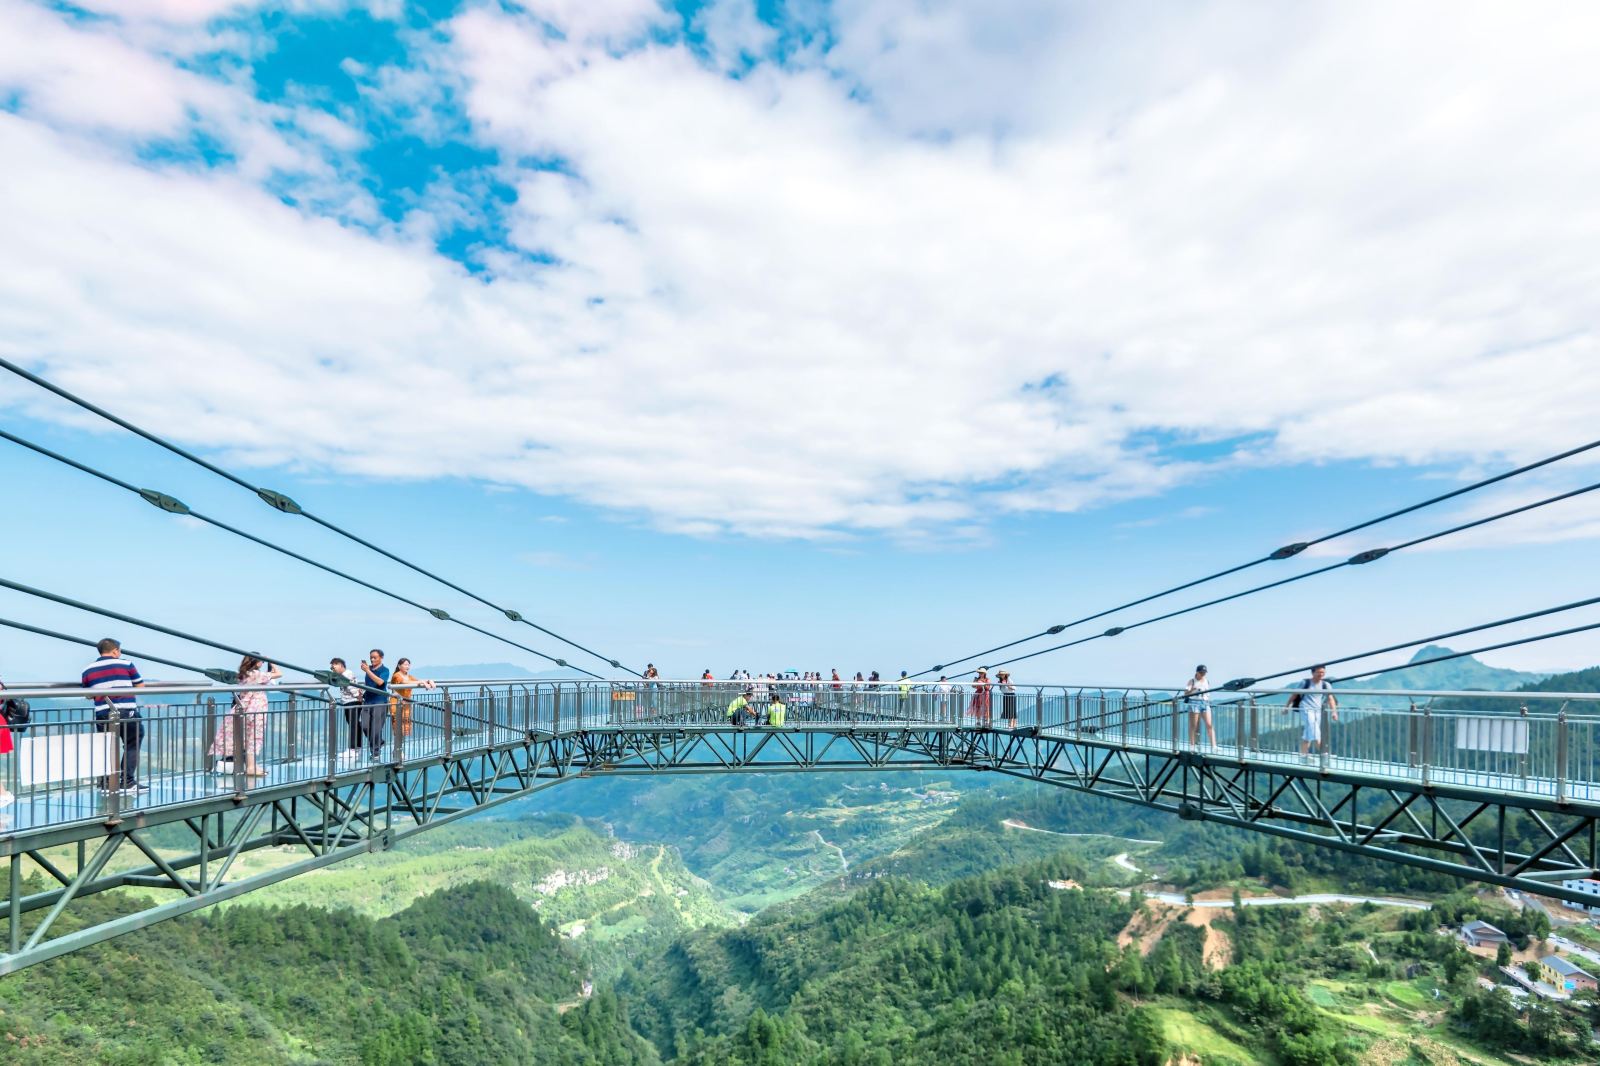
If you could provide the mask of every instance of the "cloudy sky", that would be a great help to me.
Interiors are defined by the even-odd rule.
[[[1079,4],[1048,0],[358,2],[189,0],[0,1],[0,353],[612,654],[682,674],[747,667],[916,669],[1072,618],[1600,435],[1600,143],[1592,133],[1600,17],[1589,4]],[[314,662],[384,641],[432,663],[527,659],[144,505],[6,444],[3,575]],[[1168,683],[1202,657],[1233,677],[1593,595],[1600,503],[1586,498],[1361,569],[1029,666],[1032,677]],[[477,621],[467,602],[298,523],[2,374],[0,420],[17,432]],[[1343,555],[1599,479],[1600,461],[1580,460],[1326,548]],[[60,672],[77,650],[0,637],[0,671],[11,678]],[[1493,659],[1549,669],[1600,661],[1600,640],[1576,638]],[[99,632],[105,624],[6,595],[0,615]],[[135,646],[201,655],[162,637]]]

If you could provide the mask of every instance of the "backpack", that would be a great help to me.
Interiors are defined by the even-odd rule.
[[[30,722],[31,718],[31,709],[29,703],[25,700],[16,698],[4,699],[3,706],[3,716],[7,727],[19,732],[24,731]]]
[[[1289,698],[1287,708],[1296,709],[1301,706],[1302,697],[1302,693],[1294,693]],[[1302,690],[1309,690],[1313,687],[1310,679],[1304,679],[1299,686]]]

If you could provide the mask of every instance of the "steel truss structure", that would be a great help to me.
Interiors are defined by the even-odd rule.
[[[326,759],[297,754],[303,773],[249,788],[243,780],[190,798],[32,826],[0,837],[0,855],[8,862],[7,939],[0,961],[1,975],[361,854],[391,849],[408,837],[568,781],[602,776],[908,770],[985,771],[1169,811],[1187,819],[1226,825],[1577,902],[1589,899],[1560,882],[1600,873],[1600,794],[1584,787],[1498,789],[1467,781],[1459,769],[1429,774],[1429,764],[1396,767],[1275,750],[1255,721],[1219,746],[1187,747],[1166,704],[1140,722],[1129,695],[1088,705],[1067,696],[1059,708],[1042,694],[1013,719],[976,718],[938,698],[818,699],[781,728],[735,725],[698,691],[676,702],[660,699],[627,714],[606,702],[527,693],[523,704],[506,699],[473,716],[474,740],[458,743],[466,701],[443,702],[439,743],[412,742],[391,761],[346,767],[333,757],[335,728],[330,710]],[[242,854],[287,845],[298,857],[242,878],[229,878]],[[85,908],[84,901],[115,889],[118,906]]]

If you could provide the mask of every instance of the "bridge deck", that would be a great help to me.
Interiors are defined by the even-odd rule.
[[[1299,752],[1304,716],[1285,712],[1282,693],[1219,694],[1214,710],[1217,742],[1188,740],[1195,717],[1161,693],[1038,687],[982,702],[959,690],[782,686],[795,697],[783,727],[729,722],[727,686],[558,682],[454,685],[389,708],[382,757],[345,756],[351,724],[319,689],[276,690],[264,719],[256,779],[211,756],[220,734],[244,741],[244,720],[216,706],[217,688],[141,695],[144,737],[139,775],[148,792],[103,794],[96,783],[116,771],[122,746],[98,728],[84,704],[45,703],[0,772],[18,800],[0,813],[0,856],[8,859],[9,883],[1,898],[9,944],[0,954],[1,974],[367,851],[382,850],[417,832],[573,778],[619,774],[913,769],[987,770],[1510,887],[1577,899],[1561,881],[1600,874],[1600,715],[1565,713],[1566,702],[1455,710],[1426,695],[1341,693],[1341,721],[1321,716],[1330,751]],[[62,933],[55,920],[79,898],[128,887],[167,892],[140,898],[142,910]],[[243,851],[285,845],[304,850],[299,859],[241,879],[229,873]]]

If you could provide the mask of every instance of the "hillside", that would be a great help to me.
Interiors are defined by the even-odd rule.
[[[514,809],[563,811],[603,821],[620,838],[637,842],[669,844],[680,853],[687,868],[725,893],[725,903],[748,913],[796,897],[908,842],[916,833],[939,824],[953,812],[962,795],[992,783],[979,774],[903,772],[888,773],[746,774],[598,780],[551,791]]]
[[[715,888],[688,872],[675,849],[665,845],[631,843],[609,837],[598,824],[559,814],[541,817],[484,819],[441,827],[411,839],[395,850],[364,856],[271,886],[232,906],[271,904],[350,908],[368,917],[382,918],[404,910],[420,895],[480,881],[506,887],[568,938],[588,965],[601,977],[614,972],[630,958],[660,948],[679,934],[708,926],[721,928],[737,924],[743,917],[723,903]],[[282,857],[269,853],[241,860],[248,874]]]
[[[0,1021],[9,1063],[18,1066],[81,1066],[85,1064],[276,1064],[334,1062],[381,1066],[550,1063],[566,1066],[651,1066],[658,1055],[631,1031],[619,1002],[607,991],[584,997],[582,962],[528,905],[500,886],[476,884],[451,888],[419,900],[391,918],[377,920],[346,910],[245,906],[167,922],[138,934],[40,965],[0,984]],[[97,897],[88,913],[116,911],[116,901]]]

